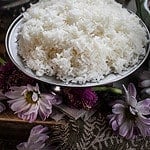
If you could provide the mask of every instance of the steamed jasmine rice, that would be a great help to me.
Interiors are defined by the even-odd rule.
[[[145,30],[139,23],[139,19],[135,15],[130,13],[119,4],[112,0],[44,0],[31,6],[23,15],[24,22],[19,35],[19,54],[23,59],[28,67],[35,71],[37,76],[42,76],[44,75],[53,76],[67,83],[69,82],[76,83],[97,82],[104,78],[107,75],[113,73],[119,73],[131,66],[135,65],[138,61],[140,56],[145,54],[145,48],[143,48],[146,41]]]

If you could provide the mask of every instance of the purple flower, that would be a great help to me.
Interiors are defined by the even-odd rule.
[[[48,128],[46,127],[41,126],[43,125],[38,125],[34,127],[33,127],[30,133],[30,135],[27,141],[28,142],[19,143],[21,144],[17,145],[17,149],[20,150],[43,150],[46,144],[45,145],[45,141],[50,137],[46,134],[48,134]]]
[[[4,111],[6,108],[4,104],[0,102],[0,113]]]
[[[0,113],[4,111],[6,109],[5,105],[1,102],[0,103]],[[2,100],[6,99],[5,95],[3,94],[1,90],[0,91],[0,100]]]
[[[121,100],[117,100],[115,104],[114,104],[112,108],[112,114],[107,117],[110,119],[110,123],[112,127],[113,130],[119,132],[119,136],[120,135],[129,139],[135,138],[137,136],[141,134],[142,136],[147,137],[145,136],[150,136],[150,117],[149,119],[150,111],[150,98],[145,99],[141,101],[137,102],[136,95],[137,95],[136,90],[134,84],[131,83],[128,85],[128,89],[125,88],[125,86],[123,86],[125,91],[125,101]]]
[[[67,104],[70,104],[68,105],[73,106],[77,108],[81,108],[90,109],[94,107],[96,105],[98,98],[95,92],[90,88],[64,88],[63,91],[64,95],[67,100]]]
[[[12,100],[7,101],[10,105],[10,107],[17,115],[18,113],[18,117],[24,120],[26,120],[30,122],[32,122],[36,120],[38,113],[42,120],[44,120],[49,117],[49,116],[52,112],[52,105],[55,104],[59,104],[61,101],[53,95],[52,94],[48,94],[40,93],[39,87],[37,83],[36,86],[32,86],[28,84],[29,85],[25,86],[17,87],[18,86],[11,87],[9,92],[5,93],[5,96]]]

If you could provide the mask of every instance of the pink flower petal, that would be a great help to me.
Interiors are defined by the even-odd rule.
[[[36,85],[34,88],[34,90],[38,92],[39,95],[40,93],[39,86],[37,82]]]
[[[129,131],[128,134],[126,136],[127,139],[133,139],[134,138],[134,134],[133,133],[134,129],[133,125],[131,121],[129,121],[129,129],[130,133]]]
[[[34,88],[29,84],[27,84],[27,87],[26,87],[28,91],[34,91]]]
[[[35,112],[38,112],[39,106],[35,104],[28,104],[30,105],[29,109],[25,112],[24,111],[24,115],[28,115]]]
[[[116,119],[116,115],[111,114],[111,115],[106,116],[110,119],[109,124],[113,124],[111,123]]]
[[[27,142],[20,143],[17,147],[19,150],[44,150],[45,148],[44,149],[45,145],[45,141],[50,137],[47,135],[47,129],[49,128],[45,127],[45,129],[43,126],[39,125],[36,127],[35,125],[34,129],[33,127],[30,133],[30,135]]]
[[[147,137],[145,136],[150,136],[150,126],[147,126],[140,121],[141,120],[137,120],[137,123],[136,124],[140,131],[142,135],[142,136]]]
[[[137,101],[135,97],[131,96],[130,99],[129,103],[128,104],[133,107],[136,107],[137,103]]]
[[[22,105],[18,105],[15,103],[14,102],[11,106],[10,104],[10,108],[16,113],[18,113],[23,112],[21,113],[28,111],[29,107],[30,109],[30,104],[26,103],[27,102],[22,102]]]
[[[126,99],[125,99],[127,103],[129,103],[130,97],[129,93],[124,85],[123,86],[125,93]]]
[[[49,104],[49,107],[46,107],[41,104],[39,108],[39,114],[42,120],[44,120],[49,117],[49,116],[52,112],[52,105],[50,106]]]
[[[10,91],[6,93],[5,92],[5,96],[10,99],[16,99],[21,97],[21,92],[15,91]]]
[[[54,96],[50,94],[41,94],[41,100],[45,102],[46,103],[51,103],[51,105],[54,100]]]
[[[16,87],[18,86],[16,86],[10,87],[11,91],[6,92],[5,95],[7,98],[14,99],[18,98],[22,96],[22,92],[26,89],[26,86]]]
[[[111,123],[112,126],[112,128],[115,132],[117,130],[119,126],[116,120],[115,120]]]
[[[35,112],[30,114],[30,119],[28,121],[31,123],[35,121],[37,119],[38,111]]]
[[[120,114],[118,115],[117,115],[116,119],[118,123],[119,126],[124,122],[126,118],[125,119],[124,114]]]
[[[148,98],[146,99],[141,101],[137,103],[136,109],[140,112],[138,113],[140,113],[144,115],[150,115],[150,98]]]
[[[44,146],[45,148],[45,143],[43,144],[40,143],[40,144],[35,143],[35,144],[30,145],[29,149],[30,147],[30,150],[36,150],[38,146],[38,150],[43,150]],[[28,149],[27,148],[27,150],[28,150]]]
[[[20,93],[26,89],[26,86],[11,86],[10,89],[12,91],[16,91],[20,92]]]
[[[134,106],[135,106],[137,102],[136,97],[136,89],[133,83],[130,83],[128,86],[128,91],[124,85],[123,86],[125,92],[126,98],[127,105],[128,104]]]
[[[115,114],[119,114],[124,113],[125,106],[121,104],[115,104],[112,108],[112,112]]]
[[[18,144],[16,148],[19,150],[27,150],[27,143],[26,142],[22,142],[24,143],[20,143],[19,146]]]
[[[43,107],[48,108],[50,107],[51,109],[52,105],[53,104],[49,103],[51,102],[45,99],[41,99],[38,101],[38,105]]]
[[[132,97],[136,97],[137,94],[136,89],[133,83],[129,83],[128,88],[129,95],[134,96]]]
[[[119,134],[124,137],[126,137],[127,133],[128,135],[129,129],[130,127],[128,122],[124,122],[120,127],[119,130]]]
[[[0,113],[4,111],[6,108],[4,104],[0,102]]]
[[[22,119],[30,122],[31,123],[36,120],[38,113],[39,112],[35,112],[27,115],[21,114],[23,113],[18,113],[18,117]]]
[[[42,128],[44,127],[42,125],[38,125],[33,128],[32,129],[30,133],[31,135],[36,134],[38,134],[43,133],[48,131],[48,128],[46,127]]]
[[[144,124],[150,126],[150,118],[147,118],[141,115],[141,116],[138,117],[138,121],[139,121]]]
[[[33,143],[37,145],[37,144],[44,143],[44,141],[45,141],[50,137],[44,134],[33,134],[35,135],[30,135],[29,139],[31,140],[28,140],[28,143]],[[39,137],[39,135],[40,135],[40,136]]]
[[[107,115],[107,117],[110,121],[111,123],[111,120],[114,120],[114,116],[116,115],[113,114],[109,114],[111,115]]]
[[[53,105],[57,104],[55,105],[57,105],[61,103],[62,101],[60,98],[51,94],[41,94],[41,99],[44,100],[44,99],[48,101]]]
[[[28,104],[27,103],[24,99],[23,97],[15,100],[11,100],[7,102],[10,104],[10,108],[14,111],[16,111],[21,110],[19,109],[26,107],[24,106]]]

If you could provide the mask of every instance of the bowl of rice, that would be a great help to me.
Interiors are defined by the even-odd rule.
[[[8,30],[6,37],[6,49],[11,59],[18,68],[28,75],[39,80],[52,84],[63,86],[78,87],[84,87],[108,84],[119,80],[129,75],[142,65],[149,53],[149,46],[148,41],[150,37],[149,32],[145,25],[134,13],[130,12],[113,0],[72,0],[74,1],[66,0],[46,0],[44,1],[40,1],[29,8],[13,22]]]

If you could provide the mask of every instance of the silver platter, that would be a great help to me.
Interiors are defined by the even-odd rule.
[[[54,85],[72,87],[88,87],[101,85],[105,85],[122,79],[128,76],[136,70],[141,66],[148,56],[150,49],[150,45],[149,43],[145,46],[146,50],[146,55],[140,59],[139,59],[138,63],[131,67],[130,67],[125,71],[124,71],[120,74],[110,74],[100,81],[95,83],[90,82],[86,82],[85,84],[66,83],[57,79],[53,76],[52,77],[48,76],[45,75],[40,77],[35,74],[32,70],[27,67],[26,66],[21,58],[18,54],[17,49],[18,49],[17,40],[18,34],[22,24],[23,24],[23,16],[21,15],[17,17],[10,26],[7,32],[5,42],[7,52],[10,58],[15,65],[23,72],[27,75],[38,80]],[[144,26],[148,41],[149,39],[150,41],[150,34],[145,24],[140,20],[141,25]]]

